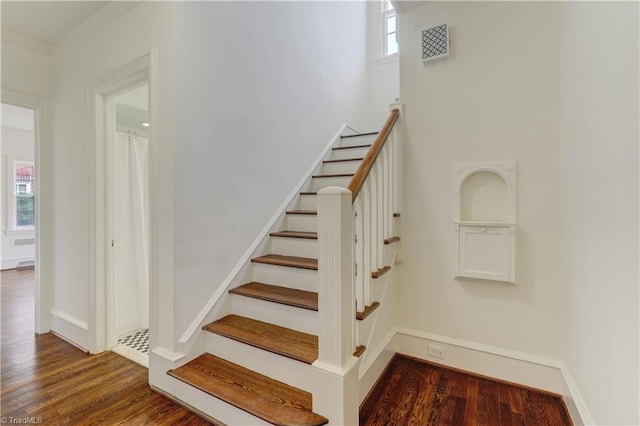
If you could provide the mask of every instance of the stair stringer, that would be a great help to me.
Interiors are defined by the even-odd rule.
[[[390,341],[394,334],[394,329],[397,325],[396,318],[396,312],[397,260],[399,247],[398,243],[385,245],[384,255],[385,265],[391,265],[391,270],[374,281],[373,300],[380,302],[380,306],[362,321],[356,321],[356,338],[357,344],[366,346],[367,350],[362,354],[358,371],[358,404],[362,403],[376,382],[369,379],[379,377],[390,360],[394,352],[386,350]]]

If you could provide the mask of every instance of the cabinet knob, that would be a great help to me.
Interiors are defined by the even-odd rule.
[[[486,228],[484,227],[482,227],[481,230],[481,232],[485,233],[486,232]]]

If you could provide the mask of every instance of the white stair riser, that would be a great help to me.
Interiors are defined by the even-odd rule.
[[[318,254],[318,247],[317,240],[313,239],[290,238],[276,237],[271,237],[271,253],[280,255],[293,256],[312,258],[317,258]]]
[[[302,290],[318,292],[318,278],[317,271],[299,268],[295,268],[272,265],[253,263],[253,280],[264,283],[278,285]]]
[[[336,145],[340,147],[345,146],[350,146],[368,144],[373,144],[378,135],[376,134],[374,135],[370,135],[344,138],[340,138]]]
[[[369,150],[369,146],[364,148],[344,149],[332,150],[329,159],[333,160],[337,159],[360,158],[364,158]]]
[[[330,177],[328,178],[316,178],[312,179],[312,191],[318,191],[325,187],[332,186],[336,186],[346,188],[350,182],[352,177]]]
[[[294,307],[235,294],[233,294],[231,298],[232,313],[246,317],[302,332],[317,335],[318,333],[318,317],[316,311]]]
[[[317,196],[315,195],[300,195],[300,200],[299,205],[301,210],[317,210]]]
[[[340,161],[342,162],[337,162],[323,163],[319,174],[327,174],[350,173],[355,173],[360,165],[361,161]]]
[[[264,350],[212,333],[207,333],[206,340],[206,352],[224,359],[231,360],[235,363],[249,369],[279,381],[309,392],[312,387],[310,377],[312,377],[311,366],[305,363],[295,360]]]
[[[317,232],[317,215],[309,215],[287,214],[287,230],[296,231]]]
[[[176,398],[187,403],[193,407],[227,425],[270,425],[267,422],[206,393],[177,379],[175,381],[174,394]]]

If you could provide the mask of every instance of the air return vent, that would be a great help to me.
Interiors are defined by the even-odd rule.
[[[35,243],[35,239],[33,238],[26,238],[24,239],[18,239],[14,240],[14,246],[21,246],[34,245]]]
[[[449,29],[447,24],[443,24],[435,26],[429,28],[423,29],[421,34],[422,40],[421,47],[422,45],[422,61],[425,63],[449,57]]]

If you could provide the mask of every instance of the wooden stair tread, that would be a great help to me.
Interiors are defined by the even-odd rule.
[[[354,176],[354,173],[339,173],[337,174],[315,175],[312,176],[312,178],[327,178],[346,177],[350,177]]]
[[[232,314],[226,316],[203,327],[204,330],[265,350],[296,360],[309,364],[313,363],[318,357],[318,336],[308,334],[253,319]]]
[[[340,150],[351,149],[364,148],[368,148],[372,146],[371,144],[365,144],[361,145],[358,145],[342,147],[335,147],[331,149],[333,150]]]
[[[286,212],[286,214],[299,215],[317,215],[317,210],[290,210]]]
[[[376,301],[377,302],[373,302],[370,306],[365,306],[365,309],[361,312],[356,312],[356,320],[363,320],[367,317],[376,309],[380,306],[380,303]]]
[[[317,259],[301,257],[279,255],[273,254],[262,256],[251,259],[251,262],[258,263],[268,264],[280,266],[300,268],[304,269],[317,270]]]
[[[284,287],[257,282],[251,282],[230,290],[230,293],[263,300],[287,305],[317,311],[318,309],[318,294],[313,292],[306,291]]]
[[[358,345],[355,350],[352,356],[359,357],[365,352],[366,349],[366,346],[362,345]]]
[[[361,161],[365,159],[363,158],[348,158],[346,159],[342,159],[330,160],[326,160],[322,162],[324,163],[329,163],[348,162]]]
[[[277,237],[291,238],[308,239],[313,239],[317,240],[317,232],[293,231],[284,230],[286,231],[282,231],[274,232],[270,233],[270,236]]]
[[[312,412],[312,395],[304,391],[209,354],[205,354],[176,369],[168,371],[169,375],[270,423],[281,425],[325,425],[329,419]]]
[[[386,245],[394,243],[400,241],[400,237],[397,236],[395,237],[388,238],[384,240],[384,244],[386,244]]]
[[[376,271],[377,272],[372,272],[372,278],[378,278],[385,274],[386,273],[391,270],[391,267],[389,266],[385,266]]]
[[[362,133],[351,135],[346,135],[340,137],[342,138],[349,138],[358,137],[376,135],[380,133],[376,131],[377,132],[372,132]]]

